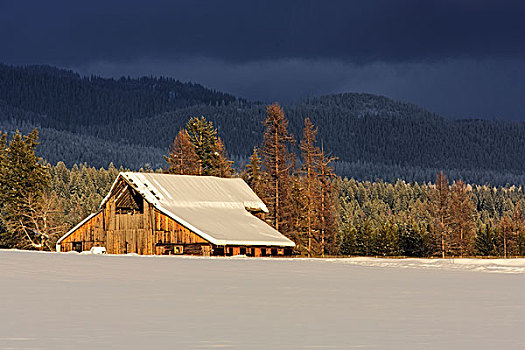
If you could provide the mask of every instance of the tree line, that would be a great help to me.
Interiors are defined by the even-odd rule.
[[[371,182],[360,182],[353,179],[339,179],[339,253],[343,255],[438,257],[490,256],[499,257],[521,256],[525,255],[525,192],[523,187],[508,186],[496,187],[485,185],[469,185],[460,180],[450,183],[445,174],[440,172],[433,183],[407,183],[401,180],[391,183],[381,181]]]
[[[37,129],[26,135],[16,132],[9,141],[6,133],[0,133],[0,248],[54,250],[54,243],[65,233],[83,219],[97,210],[100,203],[109,190],[118,173],[124,169],[116,169],[111,163],[108,169],[91,167],[86,164],[69,168],[62,162],[52,166],[41,158],[37,158],[34,151],[39,142]]]
[[[439,172],[433,182],[404,182],[364,181],[338,177],[332,168],[337,159],[328,155],[318,140],[318,129],[308,117],[304,119],[302,137],[298,141],[289,130],[289,123],[281,106],[274,104],[266,107],[262,136],[243,169],[235,169],[215,125],[204,117],[193,117],[178,131],[166,157],[166,166],[158,171],[175,174],[208,175],[224,177],[241,176],[268,207],[269,213],[261,218],[297,243],[296,253],[306,256],[340,255],[442,257],[486,256],[525,256],[525,191],[523,187],[478,185],[467,184],[460,180],[450,182],[444,172]],[[69,168],[61,162],[54,166],[36,157],[34,152],[38,144],[38,134],[36,130],[24,136],[18,132],[9,138],[6,132],[0,136],[0,246],[28,249],[52,249],[56,239],[96,209],[120,170],[111,165],[108,169],[91,167],[86,164]],[[155,171],[149,167],[140,171]]]
[[[296,242],[298,252],[310,255],[335,254],[336,221],[335,216],[336,191],[332,180],[335,175],[330,165],[332,161],[317,144],[316,135],[318,131],[309,118],[305,119],[303,138],[300,143],[300,157],[293,153],[295,142],[294,137],[288,132],[288,122],[281,107],[277,103],[267,107],[264,123],[265,130],[260,148],[255,147],[249,162],[239,174],[265,203],[270,212],[261,218]],[[223,143],[213,123],[202,118],[191,118],[176,136],[166,160],[169,166],[166,171],[173,174],[188,175],[211,175],[230,178],[234,172]]]

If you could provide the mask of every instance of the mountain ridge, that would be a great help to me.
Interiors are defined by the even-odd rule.
[[[266,104],[248,101],[192,83],[182,83],[174,79],[157,77],[111,79],[92,76],[83,78],[77,73],[48,66],[13,67],[0,64],[0,130],[12,131],[21,125],[41,128],[43,141],[39,148],[40,155],[51,161],[63,160],[68,165],[85,161],[95,166],[107,166],[110,162],[137,170],[147,163],[154,167],[164,166],[162,157],[178,131],[190,117],[202,115],[214,122],[230,154],[244,162],[255,146],[261,145]],[[363,169],[379,178],[388,179],[393,175],[412,181],[430,181],[429,169],[450,169],[460,177],[464,174],[473,181],[522,182],[521,174],[525,173],[525,123],[467,119],[459,120],[449,119],[413,104],[367,93],[343,93],[306,99],[293,104],[283,105],[291,133],[298,139],[302,134],[303,120],[308,115],[319,128],[318,138],[328,152],[340,158],[336,167],[341,176],[368,178]],[[79,152],[78,143],[83,145],[85,155]],[[103,153],[104,146],[111,149]]]

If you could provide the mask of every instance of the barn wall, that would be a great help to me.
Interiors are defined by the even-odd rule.
[[[145,201],[144,213],[117,213],[115,205],[115,199],[113,195],[106,203],[104,210],[105,215],[106,238],[107,238],[105,246],[109,254],[119,254],[134,253],[148,255],[154,254],[152,228],[151,209]]]
[[[197,246],[188,247],[188,253],[201,255],[208,248],[201,249],[201,245],[205,245],[210,246],[210,243],[173,220],[156,209],[146,201],[143,202],[143,213],[135,213],[121,214],[116,211],[114,198],[113,197],[108,200],[105,208],[107,228],[107,239],[106,248],[109,254],[118,254],[135,253],[144,255],[165,254],[163,247],[170,247],[175,244],[185,245],[189,244]]]
[[[94,246],[104,246],[106,239],[104,228],[103,212],[101,212],[86,222],[68,237],[62,241],[61,246],[61,252],[73,251],[73,242],[82,242],[82,250],[90,250]]]
[[[156,209],[144,200],[143,205],[143,212],[120,213],[116,210],[115,199],[119,192],[112,195],[106,203],[104,208],[101,212],[81,226],[61,243],[61,252],[74,251],[74,242],[82,242],[82,251],[90,250],[94,246],[105,246],[108,254],[121,254],[134,253],[145,255],[165,254],[172,250],[174,245],[184,245],[184,254],[205,255],[211,255],[211,244],[206,240],[192,232]]]
[[[116,200],[124,198],[121,194],[128,189],[126,182],[122,181],[114,187],[102,211],[85,223],[69,236],[61,244],[61,252],[72,251],[81,241],[81,248],[84,252],[94,246],[105,246],[108,254],[120,254],[135,253],[143,255],[156,255],[175,253],[175,249],[182,247],[184,254],[201,255],[235,255],[244,254],[252,256],[288,255],[282,247],[244,247],[236,246],[220,247],[214,246],[208,241],[178,223],[155,208],[142,198],[142,208],[138,210],[117,210]]]

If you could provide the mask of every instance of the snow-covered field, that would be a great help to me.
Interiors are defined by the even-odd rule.
[[[107,256],[27,252],[0,250],[0,349],[196,349],[219,348],[246,349],[480,349],[525,349],[525,260],[448,260],[355,258],[351,259],[274,259]]]

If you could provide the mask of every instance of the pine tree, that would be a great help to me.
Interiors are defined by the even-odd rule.
[[[304,179],[303,177],[293,176],[292,175],[289,192],[290,200],[288,207],[287,212],[292,214],[288,216],[287,225],[287,235],[296,243],[295,250],[301,254],[305,252],[310,256],[314,253],[314,247],[308,247],[308,237],[306,236],[308,228],[307,213],[308,200],[306,194]],[[312,227],[312,231],[316,228]]]
[[[486,223],[488,224],[483,224],[478,228],[475,239],[475,245],[476,253],[483,256],[493,256],[497,254],[496,247],[496,234],[490,223]]]
[[[232,167],[233,161],[229,160],[229,158],[224,145],[220,137],[217,138],[215,145],[215,151],[212,158],[212,167],[210,171],[210,175],[212,175],[220,177],[227,178],[231,177],[234,171]]]
[[[319,212],[318,216],[320,220],[320,229],[319,227],[321,242],[321,253],[323,257],[327,251],[327,247],[331,246],[335,246],[335,240],[337,228],[337,213],[336,206],[338,193],[333,181],[336,176],[333,169],[330,164],[338,158],[332,157],[327,157],[322,146],[319,159],[317,165],[318,170],[317,171],[320,184],[320,191]]]
[[[525,254],[525,218],[522,212],[521,206],[522,202],[518,202],[515,206],[513,216],[513,227],[516,244],[517,255],[522,256]]]
[[[42,249],[46,233],[41,230],[35,218],[42,209],[44,194],[50,184],[50,177],[48,171],[41,163],[41,159],[36,157],[34,151],[38,143],[38,133],[36,129],[25,137],[17,131],[7,146],[5,135],[1,140],[2,152],[0,168],[0,203],[2,203],[2,212],[5,223],[11,235],[9,241],[21,248],[29,247]]]
[[[316,204],[321,195],[320,190],[321,185],[318,177],[319,175],[317,171],[320,163],[321,151],[316,145],[316,135],[318,130],[311,122],[308,116],[304,122],[303,138],[300,143],[300,147],[303,163],[300,170],[302,177],[305,196],[303,211],[305,211],[306,223],[306,233],[308,241],[307,246],[308,257],[313,253],[313,245],[314,235],[320,232],[319,221],[319,214],[322,212],[316,208]]]
[[[190,142],[194,145],[198,160],[198,175],[212,175],[215,169],[214,165],[215,159],[217,156],[217,131],[211,121],[207,121],[205,117],[203,116],[199,118],[196,117],[192,118],[187,122],[186,127]]]
[[[436,177],[435,189],[431,192],[429,204],[430,208],[430,212],[434,221],[435,234],[437,232],[437,240],[439,241],[440,251],[442,258],[445,258],[448,242],[450,219],[450,188],[448,180],[442,170]]]
[[[266,184],[263,199],[268,207],[269,211],[269,219],[274,228],[288,234],[290,229],[290,220],[292,213],[288,210],[290,206],[291,172],[293,168],[293,156],[289,149],[293,145],[294,139],[288,132],[288,123],[279,104],[276,103],[267,107],[267,116],[264,122],[265,130],[263,137],[262,157],[263,161],[263,167],[266,179]]]
[[[250,158],[250,162],[246,165],[246,169],[245,169],[243,178],[253,191],[261,198],[263,193],[264,180],[262,175],[261,166],[261,160],[258,154],[256,146],[254,147],[253,152]]]
[[[217,136],[217,131],[212,122],[206,120],[203,116],[200,118],[191,118],[186,125],[187,134],[189,135],[189,141],[194,145],[198,163],[197,175],[207,175],[223,177],[231,177],[233,170],[232,166],[233,162],[229,160],[224,144],[221,139]]]
[[[7,151],[7,133],[0,133],[0,248],[8,248],[14,246],[13,236],[10,233],[3,217],[5,201],[8,198],[3,196],[4,192],[4,187],[3,182],[8,170],[6,167],[7,165],[6,161]]]
[[[13,237],[12,236],[9,232],[7,226],[4,221],[3,217],[0,214],[0,249],[3,248],[9,248],[15,245],[9,240]]]
[[[424,256],[424,247],[425,247],[423,238],[418,230],[417,225],[413,219],[403,224],[399,225],[399,249],[401,255],[410,256],[414,256],[419,257]]]
[[[473,204],[470,195],[467,191],[467,187],[463,181],[459,180],[453,184],[451,193],[450,212],[450,216],[452,231],[451,243],[459,252],[459,256],[463,256],[471,252],[474,226],[473,217]]]
[[[504,215],[500,220],[499,225],[499,234],[502,247],[502,252],[505,259],[511,254],[511,249],[513,241],[514,235],[512,224],[512,219],[508,215]]]
[[[165,158],[168,163],[168,167],[167,172],[172,174],[187,175],[197,175],[199,171],[199,164],[198,157],[195,150],[195,146],[191,142],[186,130],[180,130],[170,148],[169,156],[165,156]]]

